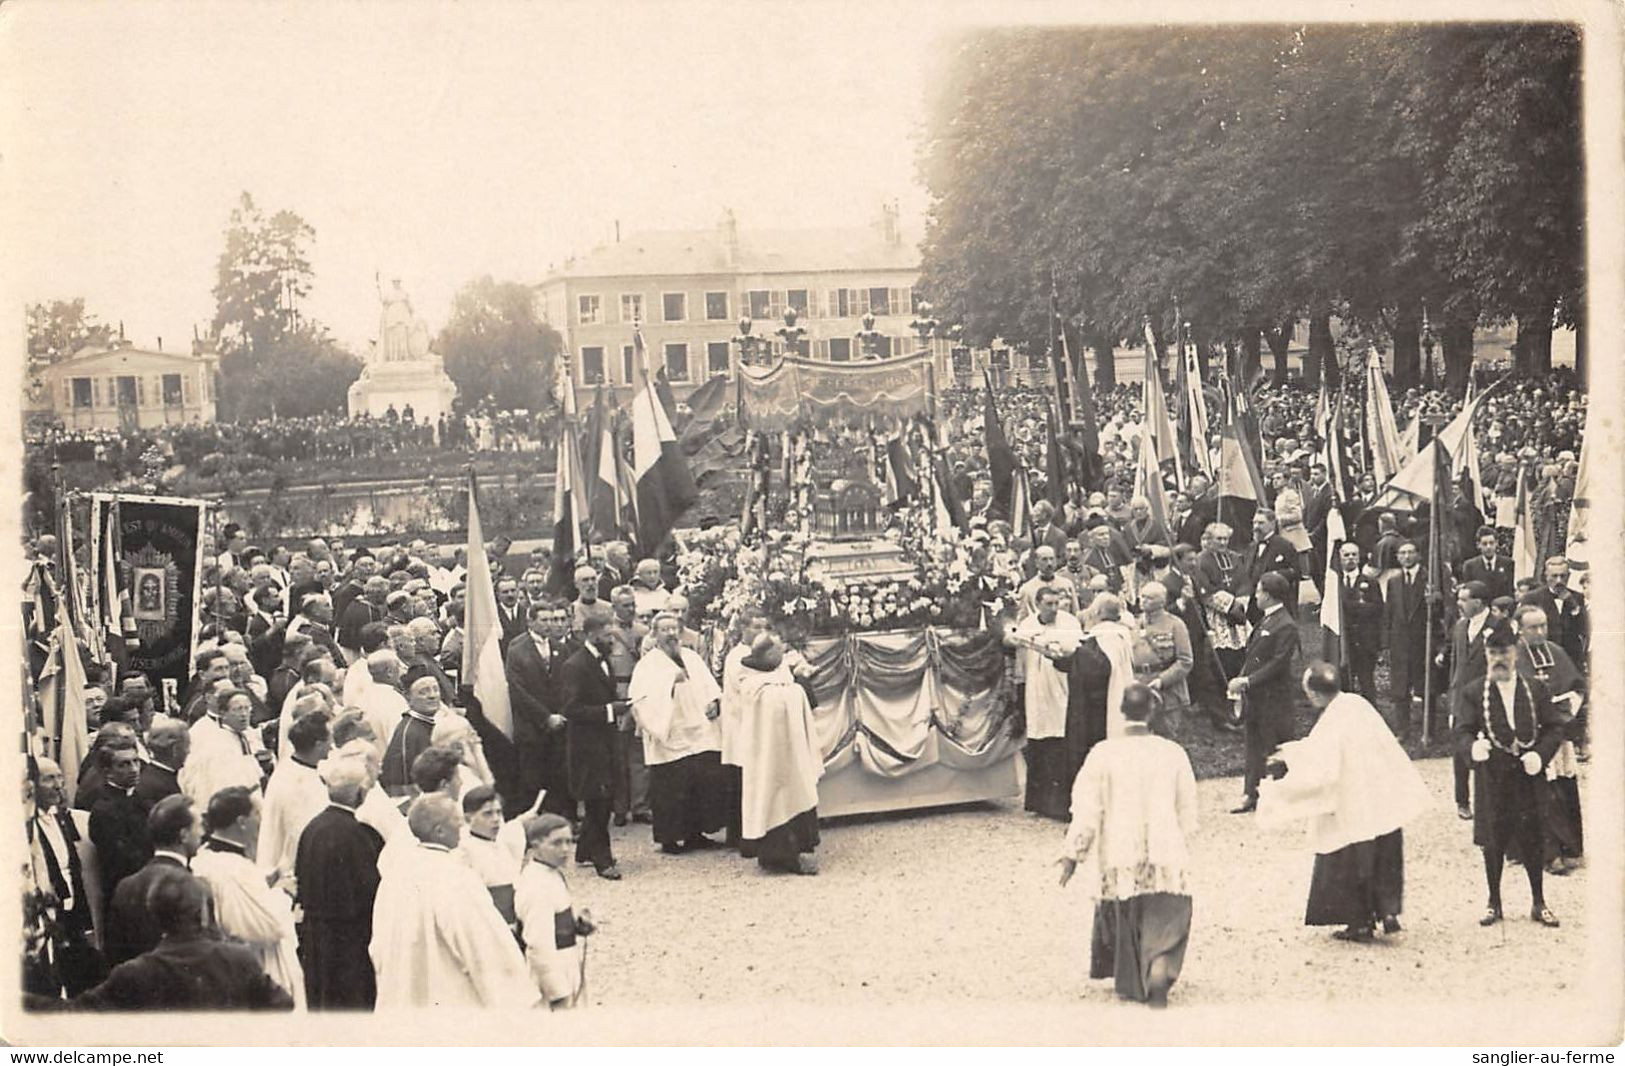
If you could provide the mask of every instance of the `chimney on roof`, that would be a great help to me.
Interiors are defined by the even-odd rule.
[[[162,353],[163,350],[162,337],[158,335],[157,340],[157,350]]]
[[[724,248],[728,267],[737,267],[739,259],[739,241],[737,221],[731,208],[725,208],[722,219],[719,225],[719,235]]]
[[[119,336],[122,341],[125,337],[125,329],[124,324],[122,320],[120,320],[119,327]]]

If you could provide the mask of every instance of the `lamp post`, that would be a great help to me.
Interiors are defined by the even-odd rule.
[[[740,334],[733,339],[738,348],[740,364],[747,366],[756,364],[756,359],[762,340],[753,334],[753,320],[747,315],[742,315],[738,323]]]
[[[866,312],[862,317],[861,321],[863,327],[856,335],[864,359],[875,360],[880,358],[879,349],[879,344],[882,334],[874,328],[875,318],[873,312]]]
[[[909,326],[918,334],[922,349],[927,347],[931,339],[937,334],[941,325],[939,319],[934,316],[932,306],[926,302],[920,302],[916,316]]]

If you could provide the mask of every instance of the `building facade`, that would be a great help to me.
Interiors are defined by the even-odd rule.
[[[106,349],[86,349],[37,369],[30,377],[27,400],[31,413],[54,415],[67,429],[137,430],[172,424],[212,422],[216,417],[219,356],[200,349],[190,353],[140,349],[123,340]]]
[[[679,397],[718,374],[736,375],[740,356],[741,318],[750,319],[751,334],[764,351],[782,356],[787,346],[779,334],[786,309],[794,309],[803,332],[797,348],[811,358],[838,361],[862,359],[866,342],[882,356],[917,351],[921,344],[912,326],[919,303],[915,290],[921,262],[916,242],[904,237],[895,208],[888,207],[876,227],[822,230],[741,231],[730,214],[713,230],[661,231],[631,235],[567,263],[537,285],[538,314],[564,336],[580,402],[601,384],[622,397],[636,384],[634,323],[640,323],[652,364],[664,367]],[[872,329],[863,338],[865,315],[874,315]]]

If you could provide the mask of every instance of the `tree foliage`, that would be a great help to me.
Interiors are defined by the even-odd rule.
[[[316,231],[296,213],[283,209],[267,217],[245,190],[230,215],[213,294],[217,305],[211,331],[221,353],[221,416],[246,419],[271,416],[292,417],[344,410],[347,389],[360,373],[361,362],[337,343],[320,323],[300,315],[299,302],[309,295],[314,281],[308,250]]]
[[[977,32],[962,39],[930,107],[920,163],[931,196],[922,284],[936,304],[977,343],[996,337],[1047,344],[1050,279],[1053,275],[1063,311],[1100,344],[1138,337],[1143,316],[1151,315],[1159,336],[1171,336],[1175,304],[1200,343],[1256,351],[1267,341],[1283,371],[1294,322],[1336,315],[1393,343],[1400,382],[1415,374],[1424,307],[1435,325],[1518,320],[1535,327],[1577,323],[1583,311],[1583,250],[1578,34],[1568,26],[1533,24],[1380,27],[1321,25],[1218,28],[1026,29]]]
[[[84,297],[31,304],[27,307],[28,353],[31,358],[53,362],[71,355],[82,348],[108,346],[114,335],[113,327],[97,322],[94,316],[87,312]]]
[[[553,403],[555,365],[564,344],[558,332],[538,318],[532,288],[517,282],[499,282],[486,275],[466,285],[456,296],[450,317],[438,336],[435,348],[442,356],[447,374],[458,387],[460,400],[472,406],[487,400],[498,409],[544,410]]]

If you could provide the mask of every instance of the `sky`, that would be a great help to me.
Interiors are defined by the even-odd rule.
[[[866,224],[893,198],[917,229],[926,203],[914,166],[929,57],[946,39],[944,14],[915,4],[684,4],[352,3],[294,4],[25,3],[0,8],[7,120],[3,180],[24,225],[8,255],[23,302],[85,297],[90,311],[141,345],[183,346],[212,319],[215,270],[231,208],[244,190],[267,212],[292,209],[314,227],[314,290],[302,309],[359,352],[377,331],[374,273],[399,277],[433,332],[443,325],[457,289],[480,275],[534,283],[553,265],[623,231],[712,226],[730,206],[744,228]]]

